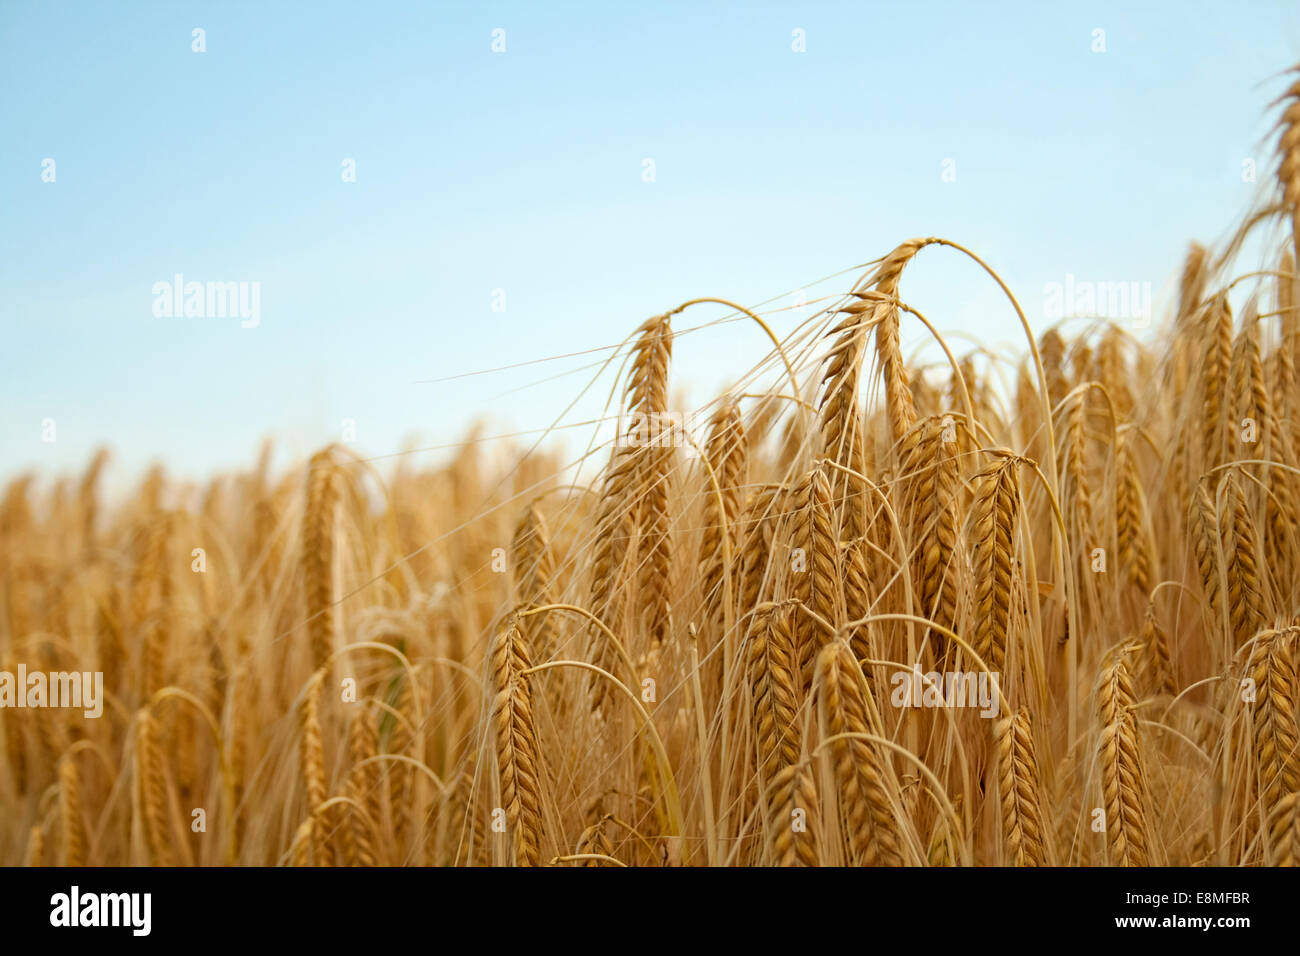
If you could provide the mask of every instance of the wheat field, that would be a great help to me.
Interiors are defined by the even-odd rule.
[[[1300,330],[1294,269],[1300,232],[1300,81],[1279,102],[1278,178],[1217,249],[1193,243],[1161,322],[1144,332],[1099,317],[1032,330],[1013,291],[974,251],[946,238],[905,240],[784,338],[763,315],[721,299],[697,299],[641,323],[611,361],[620,434],[582,455],[600,474],[584,481],[543,441],[530,449],[473,435],[440,467],[382,469],[342,446],[324,447],[302,466],[273,475],[268,446],[255,467],[192,487],[153,470],[113,508],[100,491],[103,453],[75,480],[12,479],[0,504],[0,670],[103,673],[103,716],[50,707],[0,708],[0,863],[40,865],[652,866],[1293,865],[1300,863],[1300,511]],[[963,256],[983,268],[1026,334],[1021,355],[951,351],[906,275],[917,256]],[[692,418],[707,424],[695,434],[669,400],[674,331],[696,310],[728,310],[732,335],[769,337],[770,356]],[[941,351],[938,365],[910,363],[903,345],[924,340]],[[1256,264],[1242,251],[1262,236],[1270,259]]]

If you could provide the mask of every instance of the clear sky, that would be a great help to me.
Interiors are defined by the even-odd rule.
[[[0,1],[0,474],[79,470],[99,444],[111,445],[119,478],[132,479],[154,459],[186,478],[250,464],[264,435],[278,438],[285,462],[339,436],[343,418],[355,420],[357,449],[372,456],[456,439],[478,411],[489,417],[485,434],[546,428],[586,383],[601,352],[453,382],[429,379],[616,343],[649,315],[705,294],[756,304],[881,255],[908,236],[945,235],[978,250],[1009,281],[1035,322],[1042,319],[1045,285],[1072,275],[1088,281],[1151,281],[1159,310],[1190,238],[1220,239],[1258,189],[1242,180],[1243,158],[1271,171],[1270,102],[1286,84],[1279,72],[1300,61],[1300,3],[518,3],[32,2]],[[949,253],[929,250],[904,279],[904,295],[938,324],[992,344],[1016,342],[1014,319],[989,283]],[[766,352],[757,328],[733,323],[678,339],[673,379],[698,404],[742,374]],[[260,322],[252,329],[229,317],[157,317],[153,285],[181,273],[187,281],[260,283]],[[599,413],[611,375],[568,421]],[[724,314],[704,307],[681,318],[681,328]],[[779,333],[799,322],[788,311],[771,317]],[[56,441],[42,442],[43,420],[56,421]],[[846,290],[848,274],[813,293]],[[193,52],[193,29],[202,28],[205,53]],[[355,182],[343,181],[344,160],[355,160]]]

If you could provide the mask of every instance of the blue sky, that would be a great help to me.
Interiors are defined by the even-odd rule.
[[[757,303],[883,254],[908,236],[942,235],[971,246],[1003,274],[1037,321],[1048,281],[1152,281],[1159,309],[1189,239],[1219,240],[1256,194],[1240,175],[1243,157],[1271,170],[1268,103],[1286,85],[1278,73],[1300,61],[1300,7],[1292,3],[1003,4],[755,3],[36,3],[0,2],[0,375],[0,474],[78,470],[101,443],[115,450],[114,474],[127,481],[155,459],[185,478],[250,464],[264,435],[277,438],[285,462],[339,436],[342,419],[355,419],[357,449],[375,456],[452,441],[482,412],[488,435],[547,427],[586,383],[601,353],[449,382],[430,379],[618,342],[646,317],[699,295]],[[929,250],[907,275],[903,294],[939,325],[995,345],[1018,340],[1013,317],[986,280],[952,254]],[[757,329],[733,323],[678,339],[673,381],[700,404],[756,363],[766,350]],[[235,318],[157,318],[150,288],[179,272],[188,280],[260,282],[261,324],[245,330]],[[568,420],[599,414],[610,375]],[[694,326],[724,312],[701,306],[678,322]],[[206,53],[191,52],[193,28],[205,30]],[[771,324],[786,333],[799,319],[777,312]],[[57,441],[40,441],[45,418],[56,420]],[[343,159],[356,160],[356,182],[341,181]],[[792,51],[792,30],[806,31],[806,53]],[[55,159],[55,182],[41,181],[43,159]],[[495,28],[505,30],[505,53],[491,51]],[[1106,52],[1091,52],[1096,28],[1105,30]],[[655,160],[655,182],[642,181],[643,159]],[[942,181],[943,160],[955,160],[956,181]],[[505,289],[505,312],[492,311],[494,289]],[[846,275],[811,294],[843,291]]]

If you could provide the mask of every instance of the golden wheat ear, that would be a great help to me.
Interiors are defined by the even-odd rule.
[[[836,639],[818,654],[815,688],[822,722],[828,741],[840,811],[853,863],[867,866],[900,866],[905,863],[893,804],[890,799],[885,763],[871,737],[861,682],[861,671],[847,643]]]
[[[1038,767],[1028,711],[1023,708],[999,721],[995,734],[1003,834],[1010,863],[1017,866],[1047,866],[1045,844],[1047,833],[1044,827]]]
[[[333,578],[336,516],[340,493],[338,476],[332,448],[326,448],[312,456],[307,475],[307,500],[302,533],[302,557],[306,591],[309,603],[308,633],[313,665],[318,669],[326,665],[334,651],[335,626],[334,611],[335,598]]]
[[[299,746],[300,768],[307,799],[307,814],[312,827],[312,855],[317,865],[331,865],[333,861],[332,848],[327,841],[326,822],[317,817],[328,796],[322,730],[318,705],[324,679],[324,671],[317,671],[307,685],[299,710]]]
[[[142,822],[151,863],[155,866],[175,866],[172,840],[161,746],[159,742],[160,730],[151,709],[143,708],[136,715],[137,736],[136,743],[136,780],[142,811]]]
[[[492,712],[495,735],[497,769],[507,831],[512,842],[512,862],[524,866],[540,866],[540,843],[542,835],[541,791],[538,761],[538,746],[534,723],[530,689],[525,672],[531,667],[527,648],[516,617],[512,614],[498,631],[491,652],[491,672],[495,695]]]
[[[1127,660],[1136,645],[1127,644],[1111,651],[1103,665],[1097,691],[1097,703],[1100,726],[1099,752],[1107,842],[1111,866],[1150,866],[1147,784],[1139,742],[1136,695]]]
[[[1005,672],[1008,634],[1010,620],[1015,528],[1020,499],[1016,459],[1007,458],[998,462],[979,476],[971,523],[972,561],[975,579],[975,631],[973,637],[973,649],[989,670],[997,674]]]

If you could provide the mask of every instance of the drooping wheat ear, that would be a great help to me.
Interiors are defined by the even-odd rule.
[[[628,404],[649,423],[652,438],[639,457],[639,510],[641,517],[637,596],[642,608],[642,619],[653,645],[660,645],[668,635],[671,611],[670,600],[671,595],[670,482],[674,461],[674,445],[680,438],[668,420],[668,378],[673,336],[668,316],[662,315],[648,320],[639,329],[640,335],[633,349],[630,379],[626,391]]]
[[[1267,582],[1259,565],[1258,537],[1245,495],[1235,474],[1230,471],[1225,480],[1225,509],[1220,521],[1226,558],[1227,601],[1230,625],[1234,639],[1234,647],[1240,647],[1263,627],[1268,614]]]
[[[1272,825],[1270,829],[1270,844],[1273,855],[1273,865],[1281,867],[1300,867],[1300,792],[1292,792],[1281,798],[1272,814]]]
[[[1280,98],[1286,105],[1280,121],[1281,131],[1278,148],[1280,158],[1278,177],[1282,189],[1284,207],[1291,220],[1295,258],[1300,262],[1300,80],[1296,80]]]
[[[841,551],[840,566],[842,570],[846,618],[850,621],[860,621],[869,615],[872,605],[872,585],[869,555],[869,545],[866,539],[858,539],[848,543]],[[869,644],[870,634],[868,625],[861,624],[852,628],[849,635],[850,643],[855,656],[860,660],[871,656]]]
[[[1251,656],[1252,675],[1257,691],[1254,725],[1254,744],[1259,776],[1261,798],[1266,812],[1277,804],[1285,794],[1300,790],[1300,727],[1297,722],[1297,678],[1295,652],[1298,628],[1287,628],[1262,634]]]
[[[631,410],[647,413],[665,413],[668,408],[668,378],[673,337],[669,315],[657,315],[645,321],[636,329],[637,339],[632,350],[631,369],[626,391],[627,404]]]
[[[1069,392],[1069,383],[1065,368],[1065,342],[1057,329],[1048,329],[1040,338],[1039,351],[1045,374],[1051,406],[1054,410]]]
[[[915,422],[917,417],[908,383],[908,377],[900,343],[900,311],[897,304],[898,286],[902,271],[915,254],[929,242],[923,239],[913,239],[901,244],[892,251],[880,265],[874,289],[882,299],[876,304],[876,347],[884,381],[887,411],[893,441],[900,444]]]
[[[172,836],[169,832],[166,787],[163,768],[159,726],[149,707],[144,707],[137,712],[136,776],[146,840],[152,866],[158,867],[173,866],[175,858],[172,849]]]
[[[671,355],[672,334],[668,316],[657,316],[640,325],[624,402],[632,410],[628,433],[619,435],[604,481],[597,524],[591,588],[591,611],[604,625],[616,631],[623,615],[627,584],[634,576],[642,619],[655,645],[664,638],[669,619],[668,582],[671,548],[669,539],[668,486],[675,432],[667,427],[667,378]],[[593,624],[588,630],[595,665],[616,674],[621,668],[618,654],[601,629]],[[593,711],[609,705],[613,691],[608,682],[592,674],[590,689]]]
[[[626,564],[636,532],[634,489],[636,485],[637,461],[634,447],[622,446],[615,449],[609,470],[605,476],[595,533],[589,610],[607,627],[615,631],[622,617],[626,577]],[[602,629],[593,624],[588,631],[593,663],[610,673],[618,674],[621,666],[617,652]],[[593,711],[609,704],[613,691],[608,682],[594,674],[590,686]]]
[[[837,464],[861,473],[865,472],[865,456],[861,414],[858,402],[859,386],[868,330],[864,314],[869,307],[868,302],[858,301],[845,309],[849,314],[826,335],[834,338],[821,384],[819,411],[824,453]],[[864,530],[863,502],[850,492],[852,476],[836,468],[832,476],[832,494],[835,507],[841,511],[845,535],[858,537]]]
[[[823,466],[819,466],[806,473],[792,492],[787,510],[790,524],[792,596],[833,628],[843,620],[838,564],[839,550],[833,527],[829,483]],[[810,686],[816,654],[831,636],[826,627],[804,612],[795,618],[794,636],[800,688]]]
[[[324,670],[318,670],[307,684],[299,711],[299,736],[300,768],[307,796],[308,814],[313,823],[313,856],[317,865],[329,865],[333,862],[331,846],[327,843],[325,821],[317,814],[328,795],[321,724],[319,717],[319,699],[324,679]]]
[[[1039,775],[1029,713],[1022,707],[1014,714],[999,721],[995,733],[1001,803],[1002,824],[1008,860],[1015,866],[1044,866],[1047,862],[1044,844],[1045,834],[1041,810]]]
[[[1249,420],[1254,426],[1251,442],[1263,449],[1268,449],[1275,429],[1271,396],[1265,381],[1253,309],[1248,311],[1243,317],[1242,327],[1234,341],[1229,370],[1233,414],[1229,433],[1242,429],[1244,441]]]
[[[310,462],[307,483],[307,499],[302,531],[303,565],[308,603],[308,630],[314,669],[325,667],[333,652],[335,623],[333,575],[335,540],[336,507],[339,500],[339,481],[331,447],[315,453]]]
[[[876,328],[876,342],[878,359],[881,364],[885,385],[886,407],[889,417],[891,434],[895,442],[902,442],[904,437],[915,423],[917,417],[911,392],[908,386],[907,370],[902,354],[899,333],[899,311],[895,308],[887,311]]]
[[[859,667],[847,642],[836,640],[824,648],[817,657],[816,690],[825,736],[837,738],[829,744],[841,810],[855,863],[862,865],[902,866],[904,862],[886,782],[886,766],[873,742],[856,735],[870,733]]]
[[[350,796],[365,809],[365,818],[354,809],[350,815],[352,840],[356,850],[358,865],[365,867],[378,866],[373,827],[378,827],[381,816],[379,793],[380,779],[378,763],[373,760],[378,750],[377,726],[365,702],[358,702],[353,713],[349,733],[349,749],[352,766],[349,782]]]
[[[910,435],[906,456],[902,461],[902,472],[908,479],[909,519],[920,613],[951,629],[956,616],[958,570],[955,565],[957,529],[957,488],[959,480],[957,457],[957,426],[952,416],[930,416],[920,422]]]
[[[749,670],[758,761],[764,784],[771,786],[781,769],[797,765],[800,755],[800,729],[797,716],[799,708],[800,694],[798,686],[794,640],[791,621],[796,609],[788,605],[767,605],[756,614],[749,645]]]
[[[517,604],[526,607],[538,607],[552,603],[555,574],[555,560],[546,523],[537,504],[533,503],[524,512],[516,526],[512,542],[512,566],[515,577],[515,599]],[[521,621],[530,642],[541,660],[550,659],[554,648],[555,634],[551,616],[542,612]]]
[[[1103,662],[1097,693],[1100,734],[1099,750],[1106,829],[1110,865],[1145,866],[1149,864],[1148,850],[1145,783],[1135,709],[1136,696],[1126,658],[1135,645],[1128,644],[1112,650]]]
[[[1145,519],[1146,504],[1131,445],[1133,432],[1127,429],[1122,435],[1116,451],[1116,537],[1118,556],[1123,574],[1135,592],[1144,597],[1149,593],[1152,583],[1155,549],[1148,533]]]
[[[1002,674],[1005,668],[1011,605],[1011,581],[1014,557],[1014,539],[1020,493],[1016,458],[1004,458],[979,475],[973,510],[971,533],[975,586],[974,608],[975,626],[973,649],[993,673]]]
[[[743,423],[738,405],[733,402],[722,406],[711,419],[705,450],[705,455],[721,493],[720,501],[711,481],[705,479],[703,517],[704,529],[699,555],[699,567],[702,591],[709,618],[716,621],[724,594],[724,551],[734,557],[740,537],[739,521],[742,490],[746,482],[747,451]],[[733,589],[739,583],[733,575]]]
[[[856,415],[856,397],[863,342],[858,337],[874,326],[877,355],[885,385],[887,415],[893,442],[898,443],[916,421],[916,411],[899,340],[900,311],[898,305],[898,285],[903,269],[919,250],[938,239],[911,239],[897,246],[867,279],[849,294],[860,300],[840,310],[850,316],[830,332],[837,338],[827,375],[823,378],[823,430],[826,451],[835,461],[852,467],[863,446],[857,426],[843,419],[847,415]],[[837,425],[829,425],[828,403],[832,414],[841,421]],[[859,318],[868,315],[866,322],[859,325]],[[872,285],[870,292],[864,289],[864,285]]]
[[[83,820],[80,778],[74,757],[67,753],[59,763],[59,801],[63,859],[63,866],[81,867],[86,865],[86,846]]]
[[[1225,418],[1229,368],[1231,363],[1233,319],[1226,293],[1220,293],[1207,305],[1203,355],[1201,359],[1202,391],[1202,427],[1203,449],[1206,468],[1217,466],[1223,462],[1223,423]]]
[[[43,825],[35,824],[30,828],[26,859],[27,867],[41,867],[45,865],[45,831]]]
[[[496,732],[496,752],[500,791],[513,848],[513,862],[517,865],[540,866],[540,845],[542,826],[538,749],[534,726],[530,687],[523,672],[530,667],[528,651],[516,617],[512,615],[499,629],[492,650],[492,674],[494,691],[493,722]]]
[[[1148,603],[1139,639],[1145,650],[1146,685],[1153,693],[1175,696],[1177,692],[1177,687],[1175,671],[1168,634],[1160,625],[1156,617],[1154,606]]]
[[[808,766],[792,765],[780,770],[770,785],[768,831],[770,835],[771,857],[776,864],[783,867],[816,867],[819,863],[817,840],[820,816],[820,806],[813,773]]]
[[[1222,619],[1222,600],[1219,573],[1219,544],[1220,538],[1215,504],[1205,481],[1197,483],[1191,503],[1191,525],[1194,555],[1205,598],[1207,602],[1214,628],[1218,628]]]

